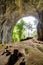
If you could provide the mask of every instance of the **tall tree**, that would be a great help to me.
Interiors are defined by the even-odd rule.
[[[15,42],[22,40],[20,39],[24,39],[25,38],[23,33],[24,33],[25,31],[26,30],[22,27],[27,24],[23,21],[25,20],[21,20],[20,22],[15,25],[13,30],[12,35],[13,41],[17,41]]]

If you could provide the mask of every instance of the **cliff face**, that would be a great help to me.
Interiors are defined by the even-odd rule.
[[[37,16],[37,14],[35,10],[34,11],[34,7],[31,11],[31,8],[28,8],[28,4],[26,2],[28,1],[24,2],[21,0],[0,0],[0,42],[4,42],[2,43],[6,42],[4,43],[11,42],[12,42],[12,29],[14,25],[15,25],[18,20],[24,16],[27,16],[31,14],[35,15],[36,18]]]

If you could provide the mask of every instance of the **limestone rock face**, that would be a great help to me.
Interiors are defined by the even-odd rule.
[[[43,11],[42,11],[38,14],[40,14],[39,19],[40,20],[37,26],[37,27],[38,39],[42,41],[43,41]]]
[[[12,42],[12,31],[13,27],[19,19],[23,17],[23,16],[27,16],[31,14],[35,14],[36,17],[37,14],[35,10],[31,10],[31,7],[29,10],[28,5],[29,4],[27,4],[28,2],[28,0],[26,1],[27,3],[24,3],[26,2],[24,2],[21,0],[1,0],[0,3],[0,43],[3,42],[3,43],[6,42],[4,43],[11,42]]]
[[[5,20],[6,19],[3,24],[1,22],[1,27],[0,30],[1,30],[0,33],[1,31],[0,37],[0,41],[2,41],[2,43],[6,43],[10,42],[8,43],[12,42],[12,31],[13,27],[19,18],[20,17],[18,13],[18,12],[14,13],[10,13],[8,16],[8,19],[6,16]]]

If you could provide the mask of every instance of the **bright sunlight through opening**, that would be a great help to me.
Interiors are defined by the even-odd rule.
[[[33,16],[27,16],[29,17],[24,17],[19,20],[18,23],[23,19],[25,22],[26,24],[27,22],[28,27],[24,26],[24,27],[26,31],[25,33],[26,37],[34,37],[35,36],[36,38],[37,34],[37,29],[38,19],[37,19]]]
[[[27,16],[29,17],[24,17],[19,20],[18,21],[14,27],[13,29],[12,36],[13,41],[16,42],[29,38],[34,38],[32,37],[37,38],[37,27],[38,21],[35,17],[31,16]]]

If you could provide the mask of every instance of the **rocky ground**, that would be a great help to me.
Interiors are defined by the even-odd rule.
[[[2,46],[0,49],[0,65],[43,65],[43,42],[39,41],[35,39],[29,39],[31,40],[21,41],[23,42],[14,43],[3,45]]]

